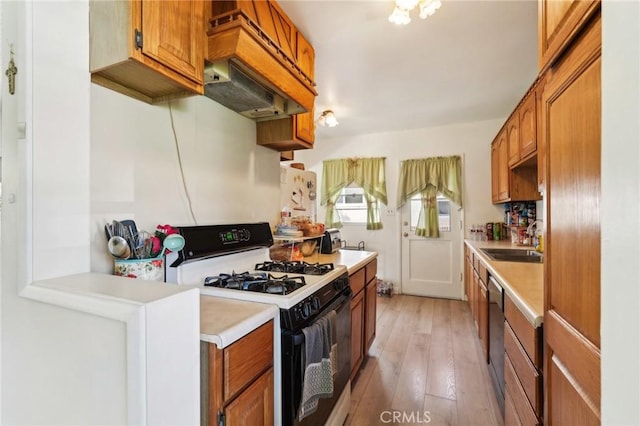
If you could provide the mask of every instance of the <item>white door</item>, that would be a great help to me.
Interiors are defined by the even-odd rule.
[[[416,236],[415,229],[420,211],[420,196],[418,195],[402,207],[402,293],[414,295],[442,298],[463,299],[462,262],[462,210],[455,204],[443,197],[438,196],[440,234],[440,238],[428,238]]]

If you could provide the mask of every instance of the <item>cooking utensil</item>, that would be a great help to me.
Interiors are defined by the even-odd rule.
[[[183,249],[185,244],[185,240],[183,236],[179,234],[172,234],[166,236],[163,242],[163,248],[159,256],[160,257],[164,256],[166,249],[173,251],[179,251]]]
[[[147,231],[142,230],[138,232],[134,239],[135,247],[135,255],[137,259],[146,259],[150,257],[150,253],[152,245],[151,236]]]
[[[131,249],[129,245],[126,240],[122,237],[118,235],[114,235],[109,239],[108,244],[108,250],[113,257],[121,259],[129,259],[131,255]]]

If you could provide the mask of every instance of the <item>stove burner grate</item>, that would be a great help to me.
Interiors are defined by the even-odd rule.
[[[296,273],[310,275],[322,275],[334,270],[334,265],[330,263],[323,264],[319,263],[309,263],[302,261],[267,261],[255,265],[254,269],[258,271],[280,272],[291,273]]]
[[[219,275],[204,278],[204,285],[228,289],[250,291],[262,293],[277,294],[286,295],[306,285],[305,279],[302,276],[292,277],[285,275],[278,277],[263,272],[253,273],[246,272],[238,274],[234,272],[230,274],[223,273]]]

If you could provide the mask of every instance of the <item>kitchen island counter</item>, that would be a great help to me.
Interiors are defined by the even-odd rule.
[[[279,318],[279,308],[275,305],[238,300],[204,295],[200,295],[200,340],[213,343],[221,350],[228,346],[270,320],[274,320],[277,326]]]
[[[515,248],[524,250],[533,248],[526,246],[518,246],[506,241],[479,241],[465,240],[465,243],[482,262],[487,268],[489,272],[502,286],[506,295],[510,298],[530,323],[535,327],[540,326],[543,322],[544,309],[543,272],[543,263],[529,263],[491,260],[480,248]]]

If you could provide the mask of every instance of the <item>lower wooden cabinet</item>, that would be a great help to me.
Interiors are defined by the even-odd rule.
[[[349,278],[350,286],[353,292],[353,297],[351,303],[351,379],[353,380],[360,368],[370,347],[375,339],[376,331],[377,277],[377,259],[374,259],[358,270],[351,274]]]
[[[364,315],[365,309],[364,296],[365,294],[363,290],[354,295],[351,304],[351,379],[354,378],[364,358]]]
[[[214,344],[201,341],[201,381],[202,405],[201,410],[202,424],[216,426],[221,424],[247,426],[270,426],[274,424],[274,412],[273,331],[273,321],[269,321],[224,349],[220,349]]]

